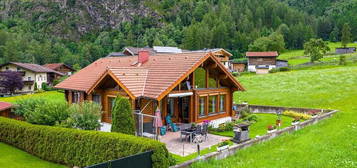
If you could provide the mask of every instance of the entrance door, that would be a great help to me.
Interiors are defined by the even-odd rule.
[[[190,122],[189,121],[190,103],[190,97],[174,97],[172,98],[168,98],[167,105],[167,114],[170,115],[173,122],[186,123]]]
[[[178,102],[179,106],[180,114],[181,122],[188,123],[189,121],[190,104],[190,97],[180,97],[179,100],[179,104]]]
[[[114,102],[115,98],[116,97],[108,97],[108,107],[107,112],[108,110],[106,118],[107,122],[111,122],[112,120],[112,109],[114,106],[115,100]]]

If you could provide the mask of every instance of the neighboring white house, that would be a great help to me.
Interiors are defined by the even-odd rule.
[[[30,93],[35,91],[35,85],[37,85],[37,88],[40,89],[42,88],[42,84],[45,83],[49,83],[48,78],[49,74],[54,73],[60,75],[64,75],[61,73],[53,70],[42,66],[41,65],[26,63],[10,62],[0,66],[0,71],[13,71],[20,72],[22,76],[24,84],[24,87],[20,90],[18,90],[18,92],[23,93]]]

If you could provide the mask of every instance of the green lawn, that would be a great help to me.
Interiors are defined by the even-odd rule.
[[[42,160],[36,157],[21,150],[3,143],[0,143],[0,167],[23,168],[61,168],[66,166],[64,166],[58,165],[53,163]],[[13,103],[20,99],[27,98],[43,98],[50,101],[65,101],[64,96],[64,94],[56,91],[51,91],[47,92],[33,94],[16,96],[12,97],[8,97],[0,98],[0,101],[10,102]]]
[[[23,151],[16,148],[0,142],[0,167],[7,168],[65,168],[65,166],[59,165],[49,162],[40,159]]]
[[[22,95],[10,97],[4,97],[0,98],[0,101],[13,103],[17,101],[16,100],[27,98],[43,98],[50,101],[65,101],[64,93],[63,93],[56,91],[49,91],[45,92],[32,94]]]
[[[296,65],[306,63],[310,61],[310,58],[306,56],[305,57],[304,50],[289,50],[285,52],[284,52],[278,56],[279,59],[288,60],[290,65]],[[330,53],[335,53],[335,49],[342,46],[340,42],[329,42],[328,45],[331,48]],[[333,56],[328,56],[320,60],[323,61],[330,61],[334,59],[338,59],[339,57],[339,55],[331,55]],[[350,47],[357,47],[357,43],[351,43],[347,45]],[[349,56],[352,54],[348,54]],[[354,55],[356,55],[355,53]]]
[[[357,67],[343,67],[315,70],[304,70],[281,73],[262,75],[249,75],[240,77],[239,79],[248,91],[235,93],[235,102],[247,101],[252,104],[272,105],[283,106],[334,109],[341,111],[329,119],[322,121],[315,125],[309,126],[291,134],[285,134],[271,140],[239,151],[234,155],[222,160],[212,160],[205,162],[196,163],[192,167],[196,168],[225,167],[223,168],[238,167],[295,167],[310,167],[314,168],[325,167],[334,167],[349,168],[357,166],[357,142],[356,138],[357,132]]]
[[[277,119],[277,115],[271,114],[254,114],[258,116],[258,121],[250,126],[249,128],[249,132],[250,138],[254,138],[258,135],[261,136],[267,133],[267,126],[270,125],[275,125],[276,119]],[[281,118],[282,122],[281,129],[286,127],[291,126],[291,122],[293,121],[293,118],[285,116],[282,116]],[[223,136],[233,137],[234,135],[233,131],[226,131],[224,132],[210,132],[210,133]]]

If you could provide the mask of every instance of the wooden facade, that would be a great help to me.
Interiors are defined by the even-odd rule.
[[[276,65],[276,57],[248,57],[249,66],[250,65]]]

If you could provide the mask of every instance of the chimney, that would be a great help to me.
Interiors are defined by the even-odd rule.
[[[145,50],[141,50],[140,52],[139,50],[138,57],[138,63],[141,64],[142,64],[148,61],[149,59],[149,54],[150,56],[149,51]]]

